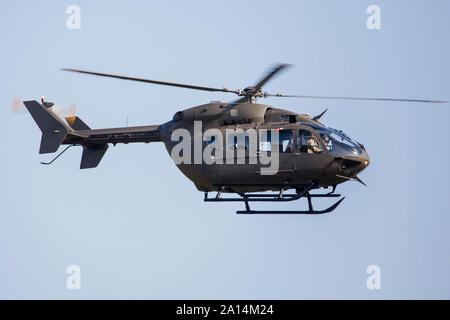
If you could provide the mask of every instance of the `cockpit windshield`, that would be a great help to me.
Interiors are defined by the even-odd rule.
[[[301,123],[314,129],[320,136],[324,144],[327,148],[330,153],[334,155],[341,156],[359,156],[362,152],[360,145],[349,137],[344,133],[335,129],[324,127],[309,123]]]

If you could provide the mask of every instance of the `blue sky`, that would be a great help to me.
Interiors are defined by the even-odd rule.
[[[108,150],[98,169],[79,171],[81,148],[72,148],[49,168],[38,163],[50,159],[52,155],[38,155],[40,132],[29,115],[11,114],[10,105],[15,96],[36,100],[43,94],[60,104],[77,103],[78,115],[93,128],[124,126],[128,117],[130,126],[165,123],[176,111],[214,100],[230,100],[235,97],[61,72],[60,68],[69,67],[217,87],[242,88],[255,82],[275,62],[287,62],[296,65],[264,87],[269,91],[296,94],[450,99],[449,1],[357,1],[328,1],[168,1],[164,2],[58,1],[1,1],[0,6],[1,91],[0,128],[2,135],[0,225],[0,298],[172,298],[339,299],[450,298],[450,233],[448,142],[449,103],[440,105],[354,101],[267,99],[265,103],[314,116],[328,107],[323,123],[342,130],[365,145],[371,157],[371,166],[360,175],[368,187],[350,181],[339,189],[347,198],[334,213],[322,216],[239,216],[234,213],[241,205],[205,203],[193,184],[178,171],[162,144],[119,145]],[[371,31],[366,28],[366,8],[373,3],[381,7],[381,30]],[[82,289],[67,290],[65,272],[68,265],[80,265]],[[366,267],[375,264],[381,268],[381,290],[366,289]],[[81,8],[81,30],[68,30],[66,8],[73,3]],[[292,210],[305,204],[294,203],[283,205]]]

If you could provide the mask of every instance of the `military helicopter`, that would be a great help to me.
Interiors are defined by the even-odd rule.
[[[25,105],[42,132],[39,154],[54,153],[63,145],[69,145],[51,161],[41,163],[49,166],[71,146],[83,146],[80,169],[97,167],[110,144],[144,142],[163,142],[169,154],[181,157],[183,161],[175,161],[182,173],[193,182],[198,190],[204,192],[204,201],[219,202],[237,201],[245,203],[245,210],[237,211],[238,214],[324,214],[335,210],[345,198],[335,192],[337,185],[352,180],[366,184],[356,175],[369,165],[370,159],[364,145],[351,138],[342,131],[327,127],[319,121],[327,110],[314,117],[257,103],[258,98],[279,97],[420,102],[437,103],[447,101],[402,99],[315,96],[271,94],[261,89],[272,78],[290,65],[277,63],[256,85],[240,90],[234,90],[146,79],[74,69],[61,69],[72,72],[212,92],[233,93],[241,98],[232,102],[212,102],[176,112],[170,121],[157,125],[100,129],[92,129],[76,115],[65,117],[65,122],[52,110],[53,102],[24,101]],[[249,202],[284,202],[297,200],[305,197],[309,210],[282,211],[251,210]],[[312,198],[341,198],[324,210],[314,210]],[[320,188],[331,189],[321,193],[310,192]],[[224,193],[235,194],[235,197],[223,196]],[[266,169],[276,162],[276,168]],[[180,147],[180,140],[184,142],[184,149]],[[209,192],[215,192],[215,196],[209,196]]]

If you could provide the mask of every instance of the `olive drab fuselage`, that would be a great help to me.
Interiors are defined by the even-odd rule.
[[[331,152],[315,127],[327,129],[322,124],[306,115],[255,103],[233,104],[218,102],[211,103],[191,108],[176,113],[172,120],[160,126],[159,132],[167,150],[171,155],[172,150],[179,140],[173,141],[172,134],[178,129],[187,129],[192,137],[191,144],[191,154],[194,154],[194,122],[201,122],[201,133],[213,128],[220,130],[223,139],[221,157],[215,157],[213,164],[189,162],[177,165],[184,175],[194,182],[199,191],[216,191],[219,186],[233,185],[232,192],[244,192],[278,190],[283,186],[307,185],[312,183],[321,187],[335,186],[340,183],[347,181],[346,177],[353,176],[367,166],[369,162],[369,157],[363,146],[359,145],[361,152],[354,154],[343,154],[337,156]],[[257,138],[256,150],[243,146],[236,145],[234,141],[230,143],[229,135],[236,130],[245,131],[252,129],[258,133],[263,130],[267,131],[276,130],[280,133],[280,140],[285,136],[286,141],[278,141],[279,152],[278,169],[276,173],[268,175],[261,174],[261,168],[268,167],[256,160],[263,146],[259,133]],[[314,150],[302,148],[302,135],[306,135],[315,142]],[[202,141],[201,148],[204,149],[208,142],[201,136]],[[269,154],[271,150],[264,150]],[[241,153],[237,150],[242,147]],[[229,159],[231,154],[234,159]]]

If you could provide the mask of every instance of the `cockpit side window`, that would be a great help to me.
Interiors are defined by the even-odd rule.
[[[280,148],[279,152],[284,152],[288,153],[293,152],[294,147],[293,134],[293,130],[280,130],[279,133],[279,148]]]
[[[322,148],[319,143],[310,131],[301,129],[298,132],[297,144],[300,152],[310,154],[319,153],[323,151]]]

